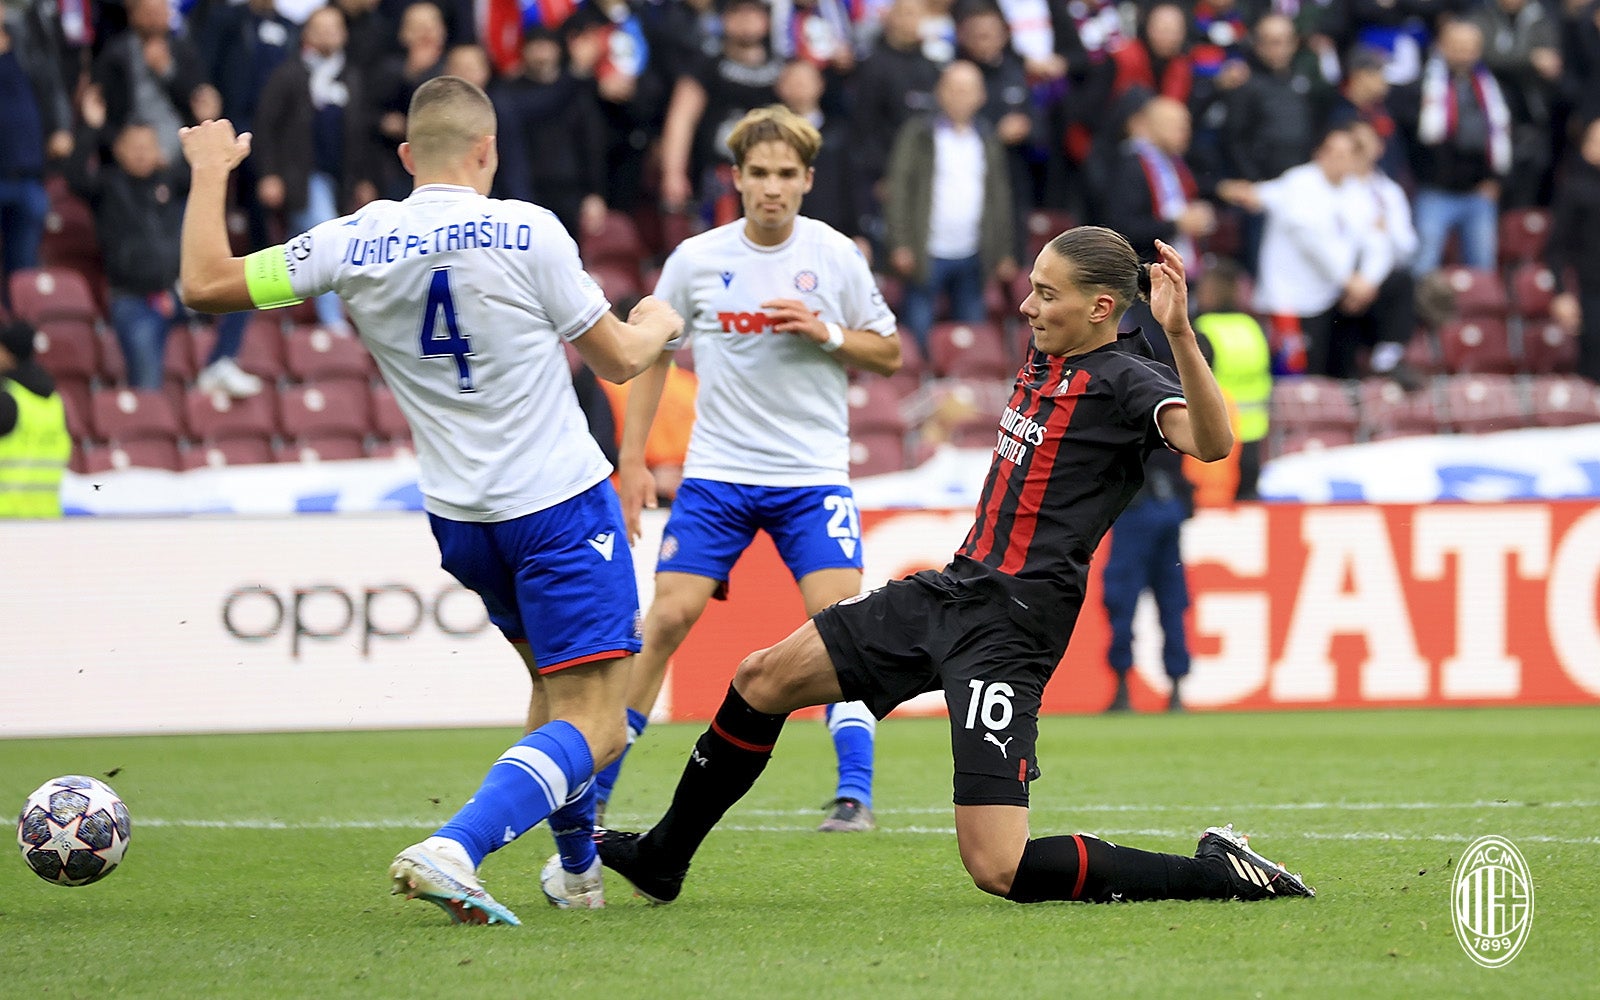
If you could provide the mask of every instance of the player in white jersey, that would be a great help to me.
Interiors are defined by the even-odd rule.
[[[712,597],[725,597],[729,571],[760,529],[768,532],[798,583],[809,615],[861,592],[860,526],[848,475],[847,365],[887,375],[899,368],[901,356],[895,318],[878,291],[869,267],[851,240],[821,222],[798,215],[822,138],[810,123],[779,105],[749,112],[728,135],[745,218],[684,241],[666,261],[655,292],[685,317],[699,381],[696,416],[680,488],[664,533],[642,651],[636,662],[629,699],[630,739],[642,731],[664,679],[666,665]],[[829,706],[828,720],[839,756],[839,784],[824,831],[870,830],[874,717],[860,702]],[[638,538],[640,508],[655,505],[655,485],[642,457],[672,358],[666,353],[630,392],[619,458],[623,506],[631,538]],[[607,798],[616,767],[600,774],[601,798]]]
[[[646,297],[623,323],[581,268],[576,246],[551,213],[534,205],[486,198],[497,164],[494,109],[481,90],[458,77],[440,77],[417,89],[400,158],[415,177],[414,193],[403,202],[380,201],[247,258],[232,257],[223,220],[228,175],[249,153],[249,140],[223,119],[183,130],[193,180],[183,226],[180,290],[189,307],[216,313],[287,305],[330,291],[338,293],[406,415],[417,445],[424,503],[447,570],[483,597],[491,619],[519,651],[533,678],[527,736],[498,759],[475,796],[433,836],[398,855],[389,871],[394,891],[436,902],[460,923],[517,923],[516,917],[484,891],[475,874],[482,857],[549,817],[560,850],[544,880],[546,895],[557,906],[599,906],[604,896],[593,848],[593,772],[618,756],[626,743],[621,720],[628,668],[639,647],[638,600],[628,547],[615,543],[625,529],[607,466],[578,408],[561,342],[570,342],[601,377],[621,383],[648,369],[683,321],[660,300]]]

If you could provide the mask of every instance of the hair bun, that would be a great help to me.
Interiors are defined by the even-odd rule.
[[[1141,263],[1137,268],[1137,286],[1140,300],[1148,301],[1152,291],[1151,264]]]

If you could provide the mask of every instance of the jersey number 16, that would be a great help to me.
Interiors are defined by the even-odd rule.
[[[455,359],[458,390],[463,393],[477,391],[468,359],[472,354],[470,338],[462,333],[459,326],[450,280],[450,266],[434,268],[431,275],[420,336],[420,355],[423,359],[450,357]]]

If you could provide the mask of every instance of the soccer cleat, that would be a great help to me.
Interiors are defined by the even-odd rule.
[[[832,811],[817,829],[821,832],[864,832],[875,829],[875,822],[872,810],[853,798],[838,798],[832,804]]]
[[[657,905],[665,905],[674,901],[681,892],[682,884],[687,874],[687,868],[674,872],[655,871],[641,856],[639,847],[644,835],[639,833],[597,829],[596,846],[602,863],[625,878],[633,887],[636,894]]]
[[[1246,901],[1294,896],[1315,897],[1316,891],[1295,874],[1249,849],[1247,836],[1234,830],[1231,824],[1221,827],[1212,827],[1205,830],[1200,839],[1195,858],[1216,858],[1232,884],[1236,898]]]
[[[546,863],[541,873],[541,887],[550,904],[558,908],[597,909],[604,907],[604,897],[601,860],[597,857],[586,872],[576,873],[566,871],[561,863],[560,854],[554,854]]]
[[[441,906],[455,923],[486,924],[502,923],[515,926],[521,923],[511,911],[496,901],[483,889],[463,848],[453,841],[443,838],[432,837],[401,852],[390,866],[391,893],[403,895],[408,899],[419,898]]]

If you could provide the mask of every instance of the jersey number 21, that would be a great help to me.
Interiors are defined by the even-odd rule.
[[[458,324],[456,309],[450,283],[450,267],[440,267],[432,270],[420,336],[420,358],[450,357],[455,360],[458,390],[462,392],[474,392],[476,388],[468,359],[472,355],[470,338],[462,333]]]

